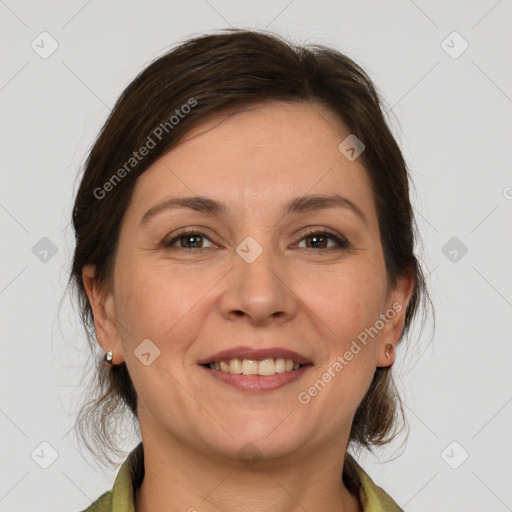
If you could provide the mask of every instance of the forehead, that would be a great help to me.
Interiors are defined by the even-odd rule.
[[[215,156],[220,162],[223,152],[229,153],[229,157],[253,155],[258,161],[270,158],[275,162],[274,167],[284,169],[286,164],[293,165],[302,161],[298,172],[321,155],[325,161],[334,155],[338,156],[338,145],[349,133],[348,129],[330,112],[317,103],[296,103],[270,102],[265,104],[249,106],[235,112],[213,115],[187,133],[175,149],[173,157],[177,160],[181,153],[190,153],[199,147],[203,156]],[[246,168],[251,168],[251,162],[247,161]]]
[[[339,149],[340,143],[351,133],[334,115],[318,104],[273,102],[266,104],[247,107],[235,113],[225,113],[212,116],[189,131],[177,146],[161,157],[140,176],[135,187],[133,205],[141,211],[160,200],[175,197],[197,195],[213,196],[237,209],[253,208],[252,215],[260,215],[262,207],[268,212],[270,207],[277,207],[295,197],[310,194],[338,193],[358,203],[370,219],[374,213],[373,197],[368,175],[360,160],[349,161]]]

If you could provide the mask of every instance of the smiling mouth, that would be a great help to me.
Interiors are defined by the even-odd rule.
[[[292,359],[278,357],[280,358],[266,358],[261,360],[233,358],[228,360],[217,361],[203,364],[205,367],[225,373],[249,375],[269,376],[281,373],[287,373],[296,371],[305,366],[311,366],[311,364],[304,365],[293,361]]]

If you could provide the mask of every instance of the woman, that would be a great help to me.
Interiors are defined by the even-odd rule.
[[[97,442],[115,450],[112,423],[125,406],[134,414],[142,440],[121,466],[113,488],[89,507],[88,511],[142,512],[175,511],[400,511],[396,502],[372,481],[347,450],[348,446],[369,448],[389,442],[396,434],[401,405],[390,372],[397,355],[397,347],[426,296],[424,276],[414,253],[414,219],[409,198],[407,166],[385,121],[378,96],[369,78],[350,58],[325,47],[297,47],[267,32],[229,30],[186,41],[148,66],[123,92],[89,155],[74,206],[73,219],[76,237],[72,277],[93,344],[100,343],[107,364],[99,370],[100,397],[83,409],[79,422],[83,435],[92,418],[98,418],[94,432]]]

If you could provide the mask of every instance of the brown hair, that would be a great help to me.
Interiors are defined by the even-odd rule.
[[[88,264],[94,265],[99,286],[110,288],[121,222],[126,211],[137,179],[150,165],[176,145],[189,130],[205,120],[207,115],[269,101],[314,102],[327,108],[365,144],[365,150],[360,157],[370,177],[375,198],[389,286],[393,286],[399,276],[412,272],[416,281],[411,298],[407,306],[402,337],[409,329],[422,301],[429,301],[424,276],[414,252],[417,231],[409,196],[409,176],[402,154],[386,122],[378,93],[367,75],[353,60],[333,49],[319,45],[304,47],[295,45],[274,34],[261,31],[230,29],[211,35],[205,35],[188,40],[155,60],[132,81],[121,95],[103,127],[88,156],[74,206],[72,218],[76,239],[70,282],[74,287],[91,350],[95,353],[97,349],[92,311],[82,282],[82,268]],[[113,463],[108,453],[122,454],[117,448],[116,427],[127,409],[133,413],[133,423],[137,429],[137,396],[125,363],[106,370],[99,364],[96,373],[97,384],[90,388],[90,399],[80,410],[77,422],[81,438],[97,458]],[[404,419],[403,407],[392,378],[391,367],[378,367],[367,393],[355,413],[350,436],[351,445],[369,448],[389,442],[396,435],[398,420]],[[151,148],[141,158],[142,147]],[[89,436],[97,450],[90,447]]]

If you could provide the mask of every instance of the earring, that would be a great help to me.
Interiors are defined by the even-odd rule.
[[[113,351],[110,351],[106,353],[104,357],[105,362],[108,367],[112,367],[113,365]]]
[[[386,348],[386,352],[385,353],[386,357],[389,361],[390,358],[390,355],[389,354],[390,350],[393,350],[393,345],[389,344],[388,344]]]

